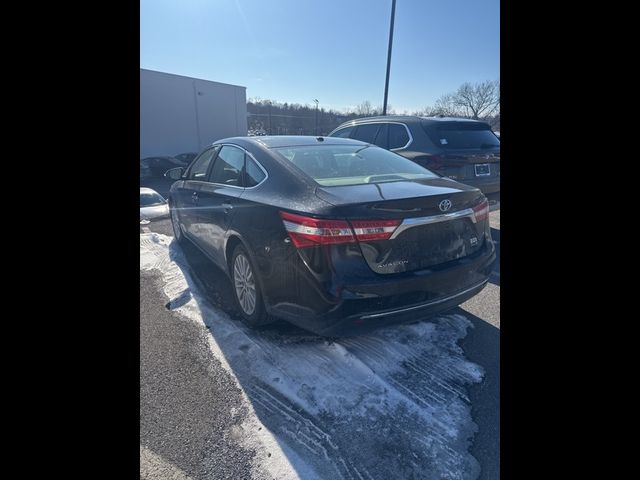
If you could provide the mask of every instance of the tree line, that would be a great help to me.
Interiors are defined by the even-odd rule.
[[[294,103],[281,102],[251,97],[247,103],[249,133],[262,133],[276,135],[326,135],[343,122],[357,118],[381,115],[382,106],[373,106],[367,99],[352,110],[339,111]],[[500,84],[498,79],[475,83],[465,82],[455,91],[440,96],[433,105],[426,106],[420,110],[397,112],[389,104],[387,108],[388,114],[395,114],[429,116],[449,116],[487,121],[495,131],[500,130]]]

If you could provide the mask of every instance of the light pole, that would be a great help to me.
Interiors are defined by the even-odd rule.
[[[388,53],[386,75],[384,97],[383,110],[382,115],[386,115],[387,109],[388,89],[389,81],[390,67],[392,48],[393,36],[394,24],[395,10],[396,0],[392,0],[392,7],[390,23],[389,41],[388,48]]]
[[[319,101],[316,99],[312,100],[316,103],[315,116],[315,134],[317,137],[318,133],[318,107]]]

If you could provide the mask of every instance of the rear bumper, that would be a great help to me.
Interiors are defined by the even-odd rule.
[[[315,331],[318,335],[327,336],[349,336],[361,334],[388,325],[419,321],[433,316],[441,312],[454,308],[477,294],[486,286],[488,278],[478,284],[460,291],[435,299],[415,305],[394,308],[371,313],[350,315]]]
[[[487,283],[496,258],[493,242],[489,241],[481,253],[434,269],[403,275],[375,275],[374,281],[341,285],[341,299],[331,299],[324,297],[324,311],[314,311],[308,306],[302,306],[287,302],[267,307],[270,313],[305,329],[324,336],[346,336],[360,334],[387,325],[421,320],[457,306],[480,292]]]

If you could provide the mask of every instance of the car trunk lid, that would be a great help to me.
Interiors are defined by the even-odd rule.
[[[481,248],[484,241],[488,209],[484,213],[480,211],[486,200],[477,189],[443,178],[416,181],[395,182],[339,187],[318,187],[316,195],[332,205],[331,217],[345,219],[351,224],[363,256],[371,269],[378,274],[392,274],[420,270],[458,259],[473,253]],[[388,235],[371,233],[385,231]]]

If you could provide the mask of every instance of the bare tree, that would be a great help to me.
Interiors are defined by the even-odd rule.
[[[420,116],[449,116],[453,117],[458,116],[464,116],[464,113],[457,104],[455,94],[445,94],[438,98],[433,106],[427,106],[414,113]]]
[[[475,119],[496,117],[500,111],[500,84],[498,79],[493,81],[486,81],[474,84],[467,82],[462,85],[453,93],[445,94],[438,98],[433,106],[428,106],[416,113],[422,116],[441,116],[462,117]]]
[[[395,110],[391,104],[387,103],[387,115],[396,115],[396,111]],[[382,105],[378,105],[373,111],[372,115],[382,115],[383,107]]]
[[[371,104],[368,100],[366,100],[356,107],[356,114],[360,116],[371,116],[376,114],[374,113],[376,113]]]
[[[456,94],[445,94],[440,97],[436,102],[433,108],[432,115],[454,116],[460,116],[462,112],[461,112],[457,102]]]
[[[467,82],[460,86],[454,95],[454,104],[462,110],[466,116],[476,120],[493,114],[499,110],[500,100],[500,85],[499,80],[490,80],[474,84]]]

